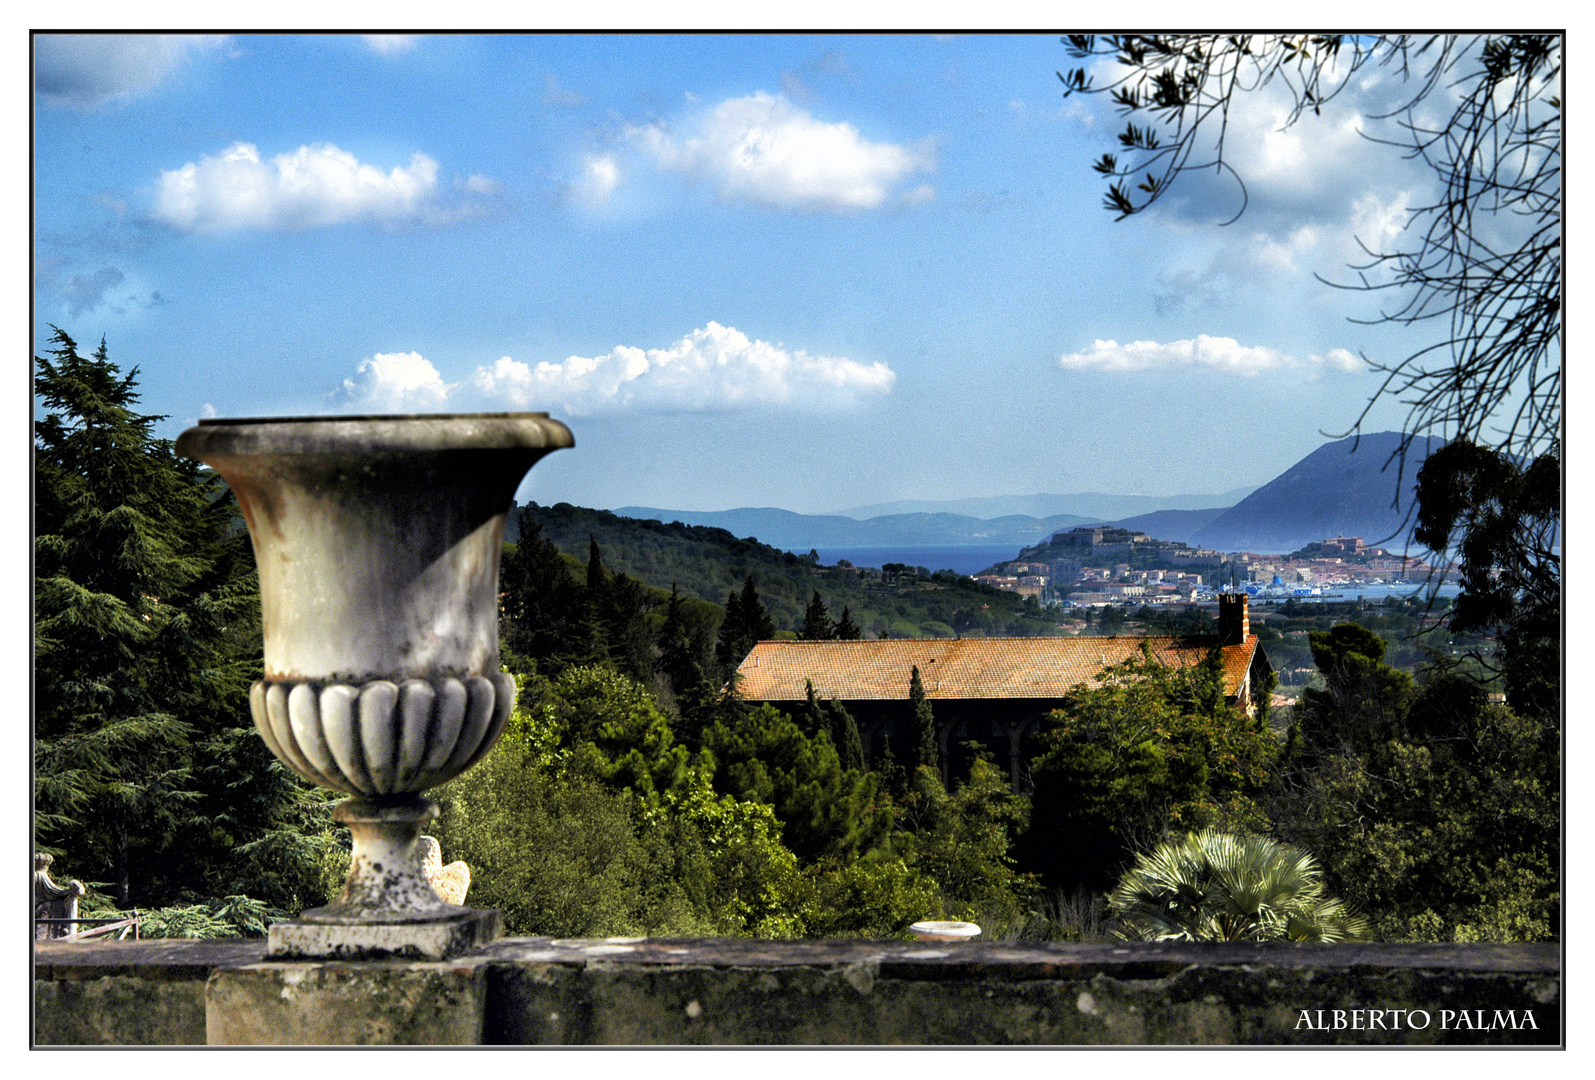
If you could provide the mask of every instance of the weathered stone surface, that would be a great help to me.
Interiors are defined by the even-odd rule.
[[[211,1045],[470,1045],[481,1043],[486,996],[484,972],[479,964],[420,964],[272,963],[217,971],[205,986],[206,1038]]]
[[[274,923],[269,929],[268,956],[272,959],[378,959],[445,960],[477,949],[500,937],[502,924],[499,912],[492,909],[462,909],[464,913],[454,917],[428,922],[349,924],[332,924],[297,921]]]
[[[157,981],[203,980],[218,968],[237,967],[259,962],[264,958],[266,942],[260,939],[233,938],[204,940],[154,939],[127,941],[36,942],[33,949],[35,978],[48,981],[101,978],[108,976],[128,976]]]
[[[34,950],[34,1043],[41,1045],[184,1045],[205,1043],[205,981],[215,970],[258,962],[264,953],[264,941],[231,939],[206,941],[161,940],[78,942],[36,942]]]
[[[1560,953],[1557,945],[1097,945],[872,941],[780,942],[740,940],[564,940],[507,938],[446,963],[258,963],[259,942],[150,942],[79,945],[38,943],[36,979],[53,987],[38,1000],[56,1013],[38,1031],[149,1042],[152,1032],[136,1028],[142,986],[196,981],[198,972],[214,968],[206,995],[207,1030],[213,1042],[483,1042],[495,1044],[993,1045],[1118,1044],[1558,1045],[1562,1039]],[[62,985],[127,980],[136,993],[63,991]],[[94,1009],[131,1018],[77,1016]]]
[[[1170,1044],[1557,1044],[1561,1039],[1559,979],[1555,946],[1097,946],[990,944],[915,945],[895,942],[557,941],[510,939],[489,950],[491,989],[486,1039],[494,1043],[835,1045]],[[1490,1023],[1505,1015],[1519,1026],[1487,1030],[1461,1024],[1462,1013]],[[1391,1014],[1426,1013],[1426,1027],[1414,1031]]]
[[[38,1045],[203,1045],[206,1041],[205,983],[203,979],[153,979],[124,974],[85,979],[35,980],[33,1042]]]

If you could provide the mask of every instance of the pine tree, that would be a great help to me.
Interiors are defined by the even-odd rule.
[[[911,677],[909,694],[910,718],[916,742],[916,765],[928,767],[940,775],[940,765],[935,723],[932,707],[925,693],[918,666],[911,668]]]
[[[758,595],[753,577],[749,573],[740,594],[733,592],[728,598],[725,618],[722,624],[716,647],[716,658],[728,678],[758,642],[772,638],[774,634],[773,622]]]
[[[36,357],[35,392],[46,414],[35,426],[35,843],[69,861],[74,876],[111,883],[117,904],[151,906],[202,890],[218,896],[248,892],[279,905],[322,901],[319,866],[332,843],[322,800],[275,762],[248,726],[247,688],[260,671],[259,602],[252,557],[233,502],[221,480],[152,434],[160,416],[137,414],[136,367],[123,376],[102,345],[88,358],[65,332],[56,329],[49,358]]]
[[[841,617],[837,621],[830,636],[837,640],[849,641],[861,639],[862,633],[858,624],[853,621],[848,607],[844,605]]]
[[[574,575],[572,564],[566,561],[555,544],[542,536],[541,526],[534,520],[528,508],[522,508],[519,515],[520,535],[518,543],[506,549],[501,565],[501,636],[507,665],[514,665],[518,656],[534,660],[549,674],[556,674],[568,664],[590,662],[595,653],[583,588]]]
[[[672,583],[671,593],[658,637],[659,655],[656,669],[669,679],[672,692],[679,695],[702,680],[703,674],[695,656],[690,633],[686,624],[678,588]]]
[[[805,613],[803,625],[799,635],[800,640],[814,641],[834,639],[835,633],[827,607],[819,592],[815,590]]]

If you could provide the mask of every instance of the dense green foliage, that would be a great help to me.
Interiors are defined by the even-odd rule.
[[[1297,706],[1269,805],[1277,835],[1312,851],[1321,859],[1333,888],[1367,913],[1382,938],[1426,940],[1541,940],[1557,936],[1560,928],[1559,747],[1556,725],[1490,700],[1474,682],[1436,667],[1420,682],[1384,662],[1384,641],[1361,627],[1345,624],[1312,636],[1313,652],[1327,685],[1307,690]]]
[[[1171,830],[1201,829],[1215,824],[1234,831],[1264,831],[1268,822],[1257,801],[1269,777],[1277,746],[1266,726],[1224,702],[1221,656],[1215,648],[1201,664],[1181,670],[1165,667],[1148,653],[1105,671],[1097,685],[1082,687],[1054,714],[1040,739],[1044,750],[1031,765],[1034,784],[1032,826],[1025,840],[1026,862],[1051,886],[1107,888],[1136,850],[1153,846]]]
[[[1109,907],[1118,920],[1116,934],[1132,941],[1292,941],[1333,942],[1362,940],[1368,936],[1367,922],[1325,891],[1322,876],[1311,855],[1263,837],[1238,837],[1210,828],[1162,843],[1138,859],[1119,881],[1109,898]]]
[[[59,330],[49,357],[36,359],[35,391],[44,415],[35,423],[34,762],[35,844],[58,855],[62,870],[108,890],[119,907],[155,907],[198,898],[245,895],[285,908],[321,903],[341,858],[330,829],[329,803],[275,762],[249,723],[247,688],[260,671],[259,605],[252,556],[232,500],[219,480],[152,434],[160,417],[135,413],[137,369],[122,375],[102,345],[87,357]]]
[[[610,668],[574,666],[553,680],[523,675],[516,712],[501,743],[479,766],[437,791],[444,812],[434,832],[450,856],[473,866],[472,903],[500,908],[512,933],[587,936],[630,934],[797,936],[900,934],[910,922],[952,914],[1021,921],[1028,884],[1011,866],[1008,838],[1023,818],[1023,800],[1009,794],[998,770],[987,765],[949,795],[931,772],[922,769],[912,798],[901,808],[879,793],[875,776],[842,767],[827,730],[811,731],[768,705],[713,723],[695,754],[675,739],[671,721],[644,686]]]
[[[1545,453],[1525,465],[1498,451],[1455,441],[1430,456],[1417,476],[1419,507],[1414,537],[1435,552],[1456,549],[1460,560],[1462,589],[1447,619],[1452,632],[1486,632],[1500,639],[1498,655],[1485,661],[1500,671],[1507,702],[1519,712],[1554,720],[1561,708],[1561,618],[1560,502],[1562,477],[1558,453]]]
[[[767,806],[717,795],[709,788],[707,762],[692,758],[671,736],[668,723],[643,688],[613,671],[574,667],[553,684],[522,678],[521,702],[501,743],[477,767],[435,792],[444,812],[434,831],[450,858],[462,858],[473,868],[472,904],[499,908],[511,933],[565,936],[656,935],[790,935],[792,899],[801,892],[795,857],[779,843],[780,826]]]
[[[827,729],[806,734],[792,718],[767,704],[753,710],[733,726],[719,721],[704,734],[704,745],[715,761],[714,784],[717,790],[771,806],[782,825],[785,844],[805,862],[825,858],[848,860],[875,846],[892,824],[891,813],[877,802],[877,779],[856,768],[844,768]]]

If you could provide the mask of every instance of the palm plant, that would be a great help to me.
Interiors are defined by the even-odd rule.
[[[1109,907],[1119,920],[1115,935],[1126,940],[1167,941],[1272,941],[1346,942],[1367,939],[1369,925],[1345,904],[1325,892],[1321,872],[1311,854],[1263,837],[1242,837],[1208,829],[1163,843],[1137,858],[1135,865],[1124,874],[1109,898]]]

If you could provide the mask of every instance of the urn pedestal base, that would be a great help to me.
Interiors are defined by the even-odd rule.
[[[313,923],[297,920],[273,924],[268,931],[267,961],[309,960],[360,960],[393,959],[424,961],[443,961],[493,942],[502,936],[502,921],[498,910],[461,908],[462,915],[425,923],[363,924],[356,925]]]
[[[442,960],[489,943],[502,935],[501,917],[496,910],[468,908],[447,903],[438,896],[426,878],[417,847],[421,828],[439,815],[438,804],[417,795],[371,799],[349,799],[334,806],[334,819],[350,828],[353,839],[349,877],[340,896],[331,904],[303,912],[298,919],[272,925],[268,933],[267,959],[382,959]]]

